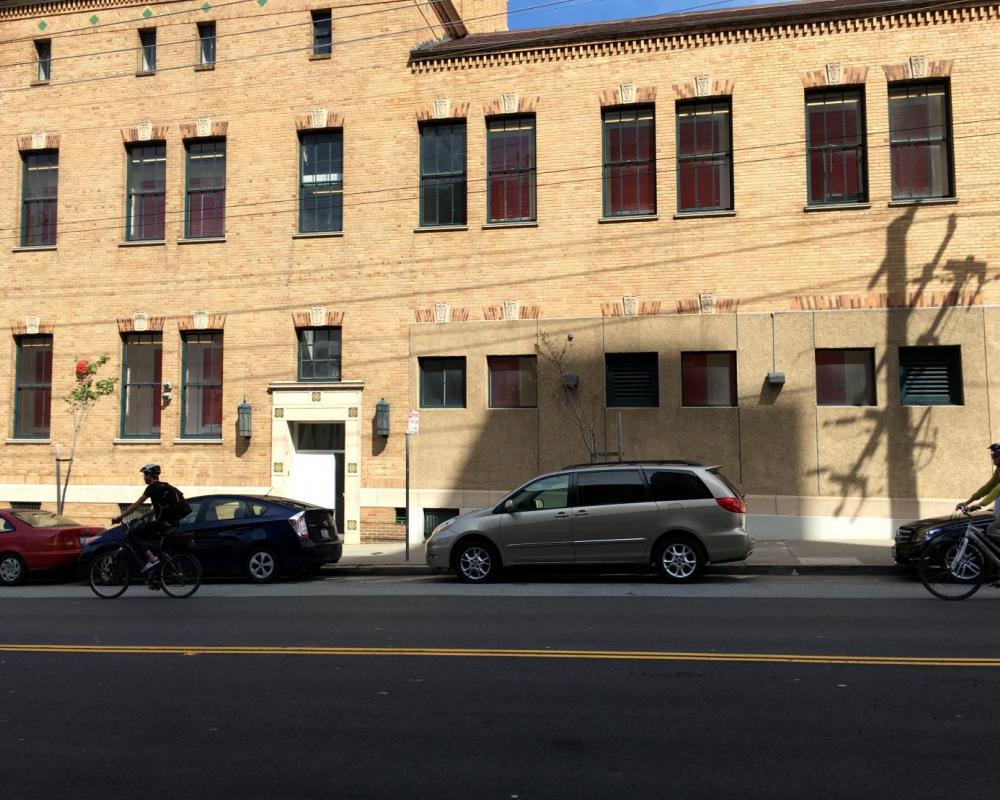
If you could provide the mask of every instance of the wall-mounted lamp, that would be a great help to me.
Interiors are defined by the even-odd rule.
[[[568,390],[575,390],[579,385],[579,376],[576,374],[562,374],[562,380],[563,386]]]
[[[237,434],[244,438],[250,438],[252,434],[252,406],[245,399],[240,403],[237,410]]]
[[[161,396],[162,402],[164,406],[168,405],[172,399],[172,383],[168,382],[163,382]]]
[[[377,402],[376,406],[375,425],[377,434],[383,437],[388,437],[390,433],[390,404],[383,398]]]
[[[785,373],[781,372],[768,372],[766,379],[767,384],[773,386],[783,386],[785,383]]]

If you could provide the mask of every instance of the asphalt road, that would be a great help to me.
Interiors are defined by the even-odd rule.
[[[664,798],[989,796],[995,793],[996,720],[1000,709],[1000,608],[992,596],[954,605],[913,596],[860,599],[843,588],[839,598],[796,597],[795,583],[778,582],[774,597],[580,595],[585,583],[540,596],[452,594],[429,587],[421,594],[202,597],[180,602],[133,590],[118,602],[86,597],[34,599],[4,595],[0,607],[0,796],[6,800],[61,797],[414,798]],[[870,581],[855,578],[856,595]]]

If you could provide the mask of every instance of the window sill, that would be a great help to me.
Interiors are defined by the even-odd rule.
[[[468,231],[468,225],[455,225],[453,226],[438,226],[418,227],[413,230],[414,233],[454,232]]]
[[[161,438],[123,438],[117,437],[112,440],[113,445],[158,445],[162,443]]]
[[[659,217],[657,213],[650,215],[621,216],[607,217],[601,217],[597,220],[599,224],[627,223],[634,222],[658,221]]]
[[[317,232],[296,233],[292,235],[292,239],[335,238],[343,238],[344,234],[343,231],[321,231]]]
[[[893,200],[888,203],[888,207],[902,207],[932,205],[957,205],[959,201],[958,197],[936,197],[934,198],[905,199]]]
[[[806,205],[802,210],[807,213],[816,212],[823,212],[847,210],[867,210],[871,208],[869,201],[864,203],[833,203],[825,205]]]
[[[500,222],[488,223],[481,226],[483,230],[515,228],[538,228],[538,221],[513,221],[511,222]]]
[[[173,439],[172,443],[175,445],[221,445],[225,443],[222,438],[204,438],[180,437]]]
[[[140,70],[135,73],[135,77],[145,77],[152,76],[156,74],[156,70]]]
[[[34,80],[29,83],[30,87],[45,86],[49,85],[50,81],[48,80]]]
[[[49,251],[55,251],[58,247],[55,245],[40,245],[38,246],[20,246],[12,248],[12,252],[26,252]]]
[[[421,411],[464,411],[468,409],[465,405],[460,407],[456,406],[428,407],[420,406],[419,409]]]
[[[159,246],[165,246],[166,242],[165,240],[136,240],[134,241],[123,241],[118,244],[119,247],[136,247]]]
[[[51,445],[51,439],[47,438],[31,438],[25,437],[23,438],[7,438],[4,443],[7,445]]]
[[[311,61],[328,60],[332,58],[332,53],[313,53],[309,55],[309,60]]]
[[[194,71],[198,72],[205,71],[214,71],[215,67],[215,64],[200,64],[194,66]]]
[[[679,212],[673,215],[673,219],[677,220],[682,219],[713,218],[722,218],[735,217],[738,213],[734,210],[709,210],[705,211],[697,211]]]
[[[226,243],[226,237],[205,237],[203,238],[183,238],[176,241],[178,245],[198,244],[215,243]]]

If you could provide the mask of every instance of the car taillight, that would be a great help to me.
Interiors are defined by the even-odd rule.
[[[308,530],[305,520],[305,512],[302,511],[289,518],[288,522],[301,540],[307,541],[309,539]]]
[[[735,497],[724,497],[716,499],[717,504],[729,512],[741,514],[746,512],[746,507],[745,503],[741,498]]]

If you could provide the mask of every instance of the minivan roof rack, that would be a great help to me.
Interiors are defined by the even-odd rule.
[[[564,470],[591,467],[611,466],[622,465],[668,465],[681,466],[700,467],[704,466],[702,463],[689,460],[677,459],[639,459],[641,460],[604,461],[589,463],[570,464],[563,467]]]

